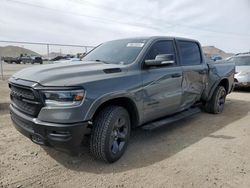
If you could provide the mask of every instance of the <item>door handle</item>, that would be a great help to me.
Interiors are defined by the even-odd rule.
[[[174,73],[176,74],[172,74],[171,77],[174,78],[181,77],[181,74],[179,73]]]
[[[208,72],[205,70],[201,70],[197,72],[199,72],[199,74],[206,74]]]

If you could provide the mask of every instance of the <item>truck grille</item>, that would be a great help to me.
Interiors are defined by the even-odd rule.
[[[37,91],[35,91],[28,87],[19,86],[19,85],[10,84],[9,86],[11,90],[10,95],[13,106],[24,113],[31,116],[36,117],[40,111],[42,104],[40,100],[35,93]]]

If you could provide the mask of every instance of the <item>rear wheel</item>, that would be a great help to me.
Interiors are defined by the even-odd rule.
[[[116,161],[122,156],[126,149],[128,144],[130,133],[130,118],[127,110],[122,107],[118,106],[108,106],[99,112],[99,113],[95,119],[90,139],[90,151],[94,157],[100,160],[111,163]]]
[[[218,86],[215,90],[213,94],[211,99],[205,104],[205,110],[210,113],[218,114],[222,112],[223,112],[227,93],[224,87],[222,86]]]

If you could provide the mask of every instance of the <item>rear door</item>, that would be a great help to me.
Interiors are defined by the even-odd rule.
[[[161,40],[159,41],[155,41],[149,49],[144,60],[155,59],[156,56],[160,54],[170,54],[174,55],[174,59],[175,63],[173,65],[169,65],[153,67],[147,67],[142,70],[143,87],[144,99],[144,122],[148,121],[168,115],[178,111],[181,100],[182,90],[181,86],[182,80],[182,71],[180,66],[178,65],[175,46],[173,40]]]
[[[194,41],[176,40],[180,59],[180,63],[182,68],[183,74],[183,78],[182,89],[183,93],[180,108],[183,110],[190,107],[192,105],[197,101],[200,100],[201,95],[204,89],[205,89],[207,76],[208,72],[208,68],[206,64],[204,62],[203,64],[202,54],[199,43],[198,43]]]

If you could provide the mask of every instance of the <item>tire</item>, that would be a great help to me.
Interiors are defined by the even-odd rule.
[[[126,109],[122,107],[118,106],[109,106],[101,110],[95,119],[93,123],[93,127],[91,132],[90,141],[90,152],[96,159],[104,161],[108,163],[114,162],[121,158],[127,147],[130,135],[131,128],[129,115]]]
[[[224,109],[224,106],[226,98],[227,93],[224,87],[222,86],[218,86],[215,90],[213,94],[211,99],[205,104],[205,110],[210,113],[217,114],[222,113]]]

